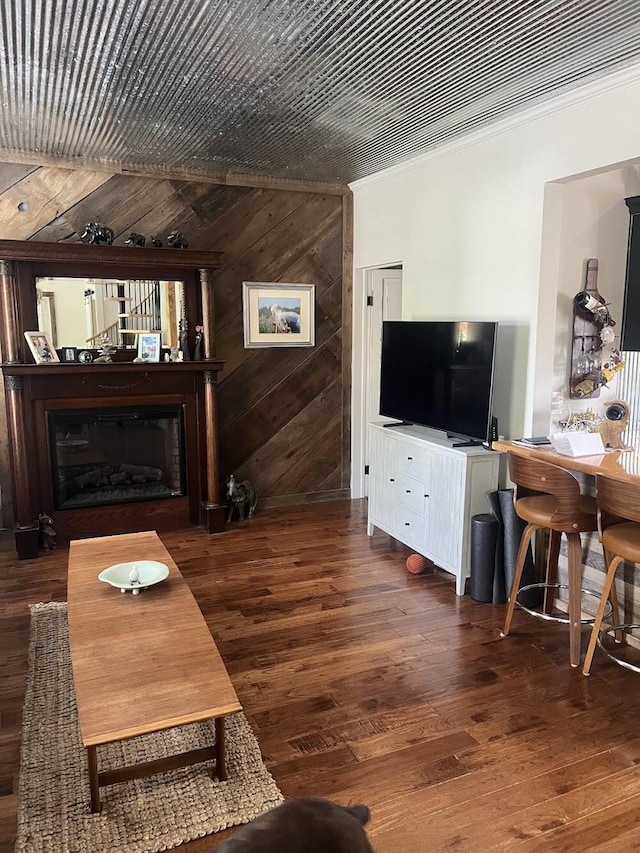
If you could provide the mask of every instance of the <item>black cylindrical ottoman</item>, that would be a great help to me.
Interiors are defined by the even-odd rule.
[[[474,600],[490,604],[493,600],[493,591],[496,550],[499,524],[494,515],[487,513],[473,516],[471,522],[471,537],[470,586],[471,596]]]

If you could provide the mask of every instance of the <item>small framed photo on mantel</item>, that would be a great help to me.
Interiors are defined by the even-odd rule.
[[[315,345],[315,285],[287,283],[243,282],[244,348],[265,347],[310,347]]]
[[[48,333],[37,331],[25,331],[24,335],[36,364],[43,364],[59,362],[59,358],[50,336]]]
[[[61,347],[60,353],[61,361],[65,363],[73,363],[78,362],[78,348],[74,346],[70,347]]]
[[[138,359],[151,363],[156,363],[160,361],[161,347],[161,332],[141,332],[138,337]]]

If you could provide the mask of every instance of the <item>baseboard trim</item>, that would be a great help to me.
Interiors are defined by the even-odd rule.
[[[331,501],[334,500],[348,500],[351,496],[351,492],[349,488],[329,491],[321,492],[269,497],[262,499],[259,498],[259,506],[266,508],[272,508],[300,504]]]

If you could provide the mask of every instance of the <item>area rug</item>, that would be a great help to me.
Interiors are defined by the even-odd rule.
[[[263,764],[257,740],[242,712],[226,718],[228,781],[218,782],[211,774],[212,766],[209,762],[101,789],[102,813],[90,813],[86,752],[80,738],[69,651],[66,604],[56,602],[32,606],[27,688],[23,716],[16,851],[35,853],[85,853],[92,850],[114,853],[154,853],[250,820],[284,800],[272,776]],[[101,770],[181,752],[214,743],[214,723],[191,725],[106,746],[98,750]]]

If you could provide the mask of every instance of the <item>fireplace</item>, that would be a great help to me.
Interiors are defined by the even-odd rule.
[[[59,544],[75,539],[149,530],[174,530],[198,523],[211,534],[223,531],[225,512],[219,480],[216,381],[223,364],[215,355],[214,276],[221,263],[221,252],[148,248],[133,251],[130,247],[0,240],[0,348],[10,453],[16,549],[20,560],[38,556],[40,515],[52,515]],[[181,282],[181,305],[173,304],[170,289],[163,304],[166,317],[181,318],[179,341],[184,360],[137,363],[133,346],[116,352],[111,363],[91,348],[92,361],[34,363],[23,333],[39,328],[37,281],[44,278]],[[167,346],[176,345],[174,323],[166,323]],[[204,344],[192,361],[198,329]],[[72,347],[70,339],[58,341],[59,348]]]
[[[101,506],[150,500],[169,499],[185,496],[184,425],[183,406],[150,406],[56,410],[48,411],[48,425],[54,510]]]

